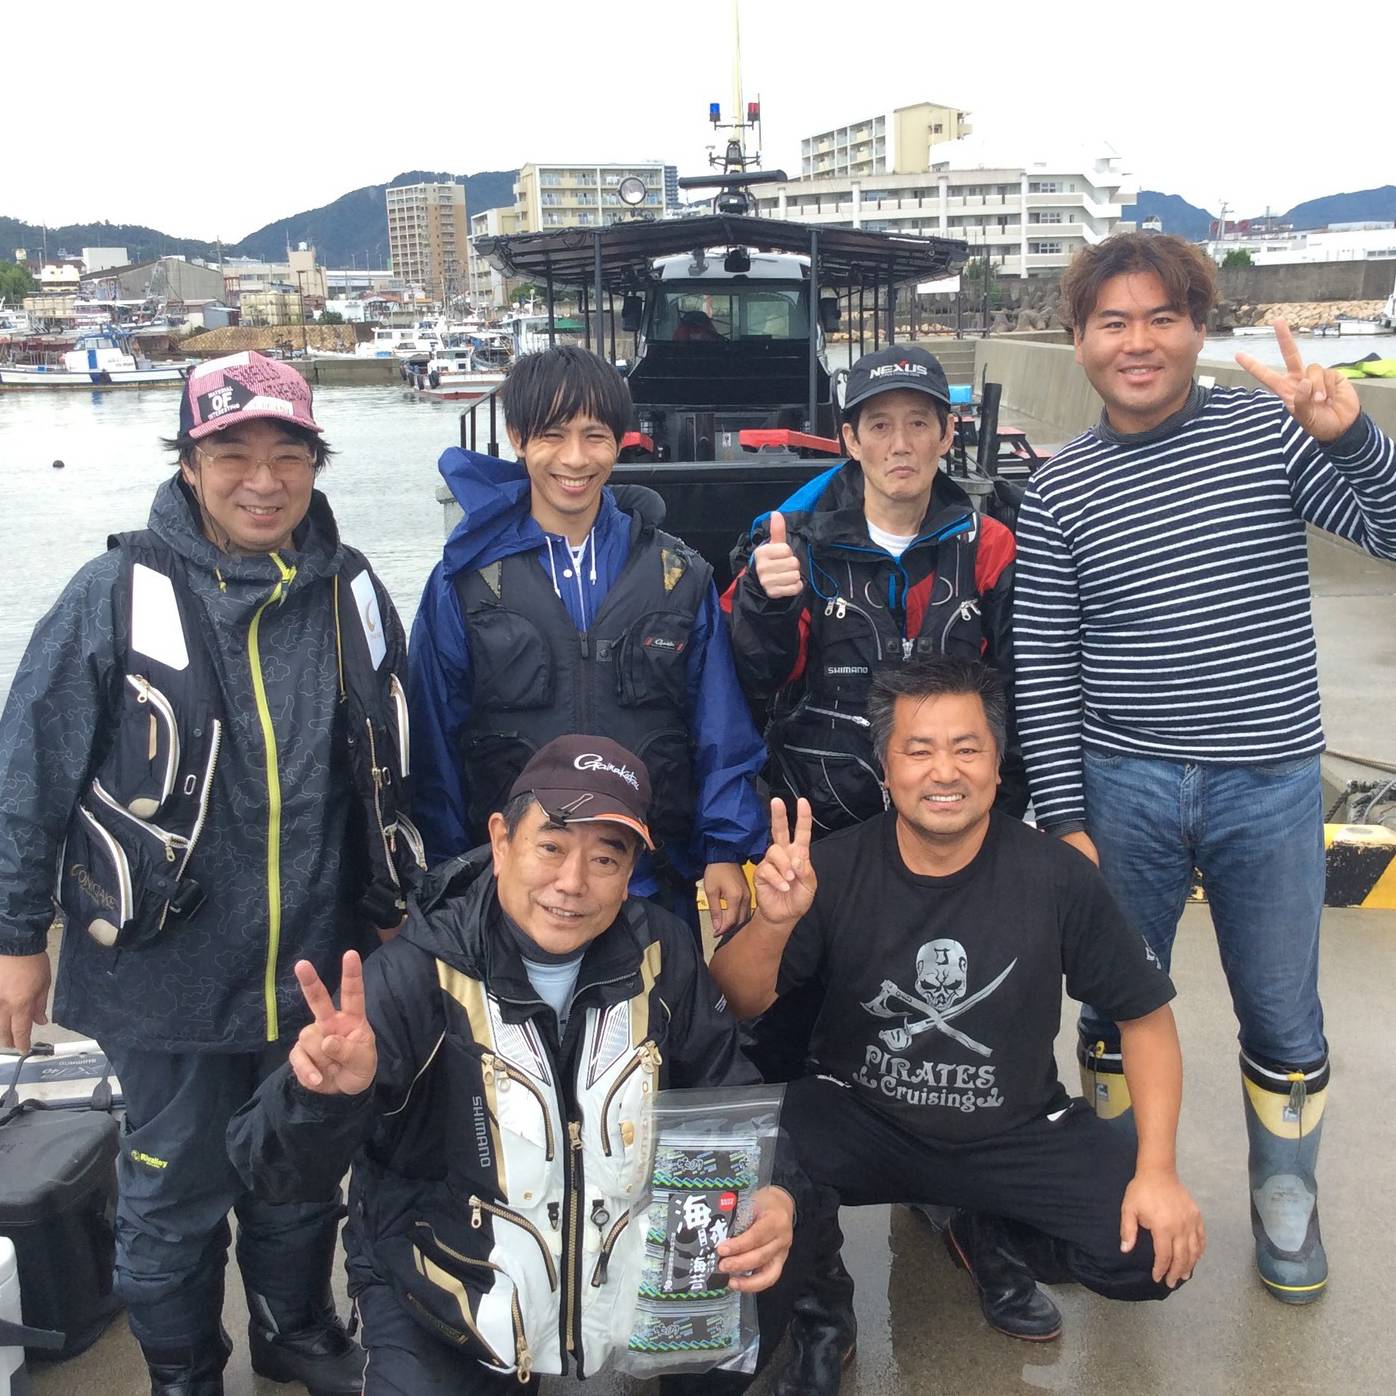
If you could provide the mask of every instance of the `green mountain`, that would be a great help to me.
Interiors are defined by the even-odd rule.
[[[1176,195],[1150,190],[1140,190],[1131,216],[1136,225],[1141,225],[1146,219],[1156,216],[1162,220],[1163,232],[1178,235],[1192,241],[1203,241],[1210,235],[1210,228],[1214,215]]]
[[[1372,221],[1396,221],[1396,185],[1387,185],[1382,187],[1328,196],[1300,203],[1283,215],[1283,221],[1290,223],[1297,229],[1321,228],[1333,223]]]
[[[513,203],[516,171],[494,171],[465,176],[442,172],[412,171],[399,174],[386,185],[370,185],[351,191],[327,205],[282,218],[250,234],[230,251],[267,260],[284,259],[286,247],[305,240],[316,247],[320,264],[335,267],[365,264],[366,258],[373,267],[387,267],[386,188],[424,182],[454,182],[466,185],[467,211],[472,214]]]
[[[46,246],[51,257],[63,251],[78,257],[84,246],[125,247],[134,262],[165,255],[180,255],[217,260],[216,244],[195,239],[181,238],[144,226],[100,222],[44,228],[0,215],[0,259],[11,261],[17,249],[23,248],[32,256]]]
[[[353,191],[322,207],[301,212],[266,225],[235,244],[223,244],[222,253],[271,260],[284,259],[286,247],[304,240],[315,245],[322,266],[364,265],[367,257],[377,269],[388,266],[384,185],[370,185]],[[51,257],[63,250],[77,257],[84,246],[125,246],[133,262],[165,255],[180,255],[217,261],[219,245],[197,239],[181,238],[144,226],[99,222],[46,228],[0,216],[0,259],[11,261],[16,249],[23,248],[31,255],[46,246]],[[397,175],[389,185],[452,181],[465,184],[469,213],[512,204],[516,171],[494,171],[465,176],[441,172],[411,171]]]

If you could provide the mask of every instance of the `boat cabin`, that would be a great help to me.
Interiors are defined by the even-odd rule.
[[[728,572],[728,551],[751,517],[775,506],[800,484],[839,459],[838,418],[848,361],[892,341],[899,295],[906,288],[958,272],[970,251],[963,241],[816,226],[736,214],[715,215],[477,238],[475,248],[500,273],[545,287],[547,316],[519,351],[558,342],[557,293],[564,287],[577,297],[583,343],[625,372],[635,407],[632,429],[623,440],[615,481],[646,484],[664,496],[668,527],[702,551],[723,578]],[[461,444],[497,454],[502,428],[492,394],[462,416]]]

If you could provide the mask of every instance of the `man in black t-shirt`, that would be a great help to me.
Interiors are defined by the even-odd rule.
[[[801,799],[793,838],[782,801],[772,801],[773,843],[757,873],[759,911],[714,957],[711,970],[737,1014],[750,1017],[799,984],[815,984],[822,996],[811,1049],[818,1073],[789,1085],[782,1119],[810,1176],[826,1192],[826,1223],[835,1237],[837,1203],[940,1202],[959,1207],[946,1234],[952,1256],[972,1270],[987,1315],[1002,1314],[1001,1290],[1022,1286],[1024,1263],[1037,1280],[1076,1280],[1113,1299],[1163,1298],[1191,1272],[1205,1245],[1200,1214],[1174,1170],[1174,1139],[1181,1095],[1181,1061],[1171,1008],[1174,987],[1139,935],[1128,927],[1095,867],[1067,846],[992,810],[1004,735],[1004,694],[993,671],[977,661],[934,657],[880,676],[869,708],[893,809],[810,847],[811,812]],[[1059,1083],[1054,1057],[1063,979],[1071,996],[1100,1005],[1121,1027],[1125,1068],[1139,1123],[1137,1152]],[[1049,1338],[1057,1332],[1003,1327],[1015,1336]]]

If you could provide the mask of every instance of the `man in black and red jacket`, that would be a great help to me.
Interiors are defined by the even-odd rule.
[[[999,669],[1012,697],[1011,604],[1015,542],[1008,527],[975,512],[965,491],[938,467],[955,433],[946,378],[938,361],[922,347],[890,347],[862,357],[852,368],[844,411],[843,439],[851,459],[807,483],[774,512],[758,518],[733,555],[736,579],[722,600],[730,616],[737,672],[750,702],[770,708],[767,739],[773,793],[811,800],[817,836],[855,824],[886,809],[881,770],[872,745],[866,707],[873,676],[883,666],[938,653],[989,660]],[[1027,804],[1021,761],[1013,743],[998,808],[1019,815]]]

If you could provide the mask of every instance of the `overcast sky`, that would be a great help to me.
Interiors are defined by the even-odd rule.
[[[175,235],[236,241],[264,224],[412,168],[470,172],[514,168],[526,161],[662,159],[697,174],[706,158],[708,101],[730,108],[733,70],[730,0],[637,0],[392,5],[251,0],[214,7],[156,0],[123,9],[80,0],[62,7],[62,43],[54,49],[43,11],[23,6],[10,14],[0,87],[10,119],[0,146],[0,214],[52,225],[99,220],[145,224]],[[1396,4],[1334,9],[1321,20],[1311,3],[1046,4],[1004,0],[967,4],[743,0],[741,28],[745,95],[762,99],[765,165],[798,174],[800,137],[882,110],[928,99],[969,109],[977,133],[1033,159],[1069,144],[1109,142],[1141,187],[1181,194],[1195,204],[1253,214],[1316,196],[1396,182],[1386,91],[1396,36]]]

